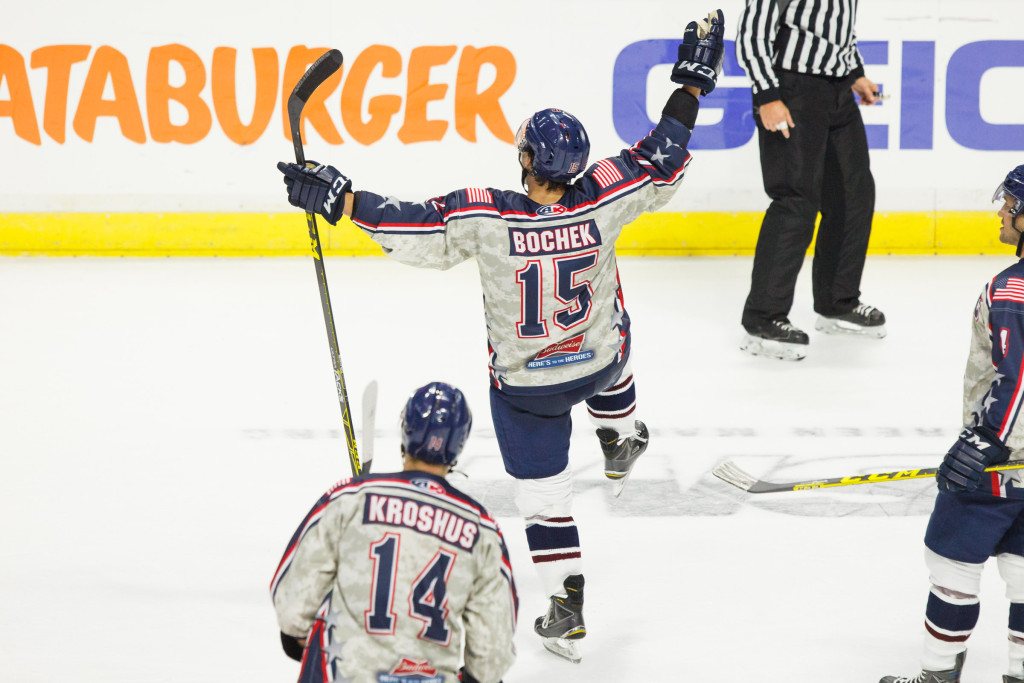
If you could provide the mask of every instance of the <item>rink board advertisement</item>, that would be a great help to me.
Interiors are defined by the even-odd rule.
[[[53,0],[4,8],[0,61],[0,254],[307,254],[309,247],[303,215],[287,204],[276,161],[294,160],[285,110],[287,95],[309,65],[329,47],[342,50],[345,65],[309,98],[303,121],[306,158],[336,165],[359,188],[415,202],[463,187],[517,188],[520,182],[512,131],[535,110],[557,106],[581,118],[592,141],[591,162],[618,153],[651,130],[673,85],[668,78],[682,29],[714,7],[658,1],[560,0],[534,16],[509,3],[455,0],[429,6],[407,0],[313,3],[298,8],[213,0],[181,2],[150,17],[137,3],[103,0],[72,10]],[[888,98],[864,110],[878,195],[871,253],[980,253],[999,249],[990,198],[1001,177],[1024,160],[1024,42],[1018,28],[1019,0],[861,0],[856,32],[868,75]],[[694,157],[680,191],[664,209],[627,226],[619,243],[623,254],[750,254],[768,201],[763,191],[748,79],[735,61],[734,40],[743,2],[722,1],[728,40],[724,69],[715,92],[704,99],[690,148]],[[377,254],[378,248],[344,219],[336,228],[320,223],[328,254]]]

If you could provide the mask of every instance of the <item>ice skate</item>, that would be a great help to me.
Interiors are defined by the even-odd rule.
[[[865,304],[859,303],[853,310],[847,313],[835,316],[819,316],[815,325],[815,330],[828,334],[847,334],[864,336],[874,338],[884,338],[887,334],[885,326],[886,319],[883,313],[876,308]]]
[[[746,327],[747,334],[740,349],[756,356],[762,356],[782,360],[796,361],[805,358],[809,339],[807,334],[794,326],[786,318],[782,318]]]
[[[1008,675],[1003,675],[1003,683],[1024,683],[1024,678],[1020,678]]]
[[[587,635],[582,613],[584,577],[580,575],[571,575],[564,580],[563,584],[567,595],[552,595],[546,615],[535,620],[535,631],[543,637],[544,647],[551,652],[577,664],[583,658],[577,641]]]
[[[879,683],[959,683],[960,679],[960,675],[963,668],[966,651],[957,654],[955,665],[952,669],[939,671],[924,670],[914,677],[904,677],[886,676],[880,679]],[[1014,679],[1004,675],[1004,683],[1013,683],[1020,679]]]
[[[643,422],[637,420],[634,424],[635,432],[625,437],[621,437],[617,432],[611,429],[602,428],[598,429],[597,433],[605,459],[605,476],[614,481],[614,494],[617,498],[621,493],[636,461],[647,448],[649,437],[649,432]]]

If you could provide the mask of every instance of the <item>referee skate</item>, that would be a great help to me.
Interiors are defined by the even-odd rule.
[[[849,334],[881,339],[885,337],[887,333],[885,325],[886,321],[885,315],[875,307],[860,303],[848,313],[830,316],[820,315],[815,324],[815,329],[826,334]]]
[[[776,319],[747,326],[747,333],[740,348],[752,355],[784,360],[794,361],[801,360],[805,357],[809,341],[808,334],[791,324],[786,317]]]

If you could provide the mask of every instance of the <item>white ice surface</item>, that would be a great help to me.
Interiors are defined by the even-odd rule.
[[[578,412],[571,458],[576,474],[576,516],[584,550],[588,634],[579,666],[544,652],[531,624],[545,606],[490,427],[483,318],[475,264],[465,264],[445,273],[416,270],[382,259],[328,259],[327,268],[348,388],[358,428],[362,387],[373,378],[380,382],[375,471],[398,468],[396,415],[410,389],[437,378],[466,390],[477,420],[462,463],[468,478],[453,479],[498,514],[510,546],[521,597],[517,660],[505,683],[535,681],[868,682],[890,673],[916,674],[928,583],[920,545],[935,488],[932,480],[751,496],[711,477],[712,466],[729,458],[757,476],[783,481],[936,465],[957,432],[971,313],[982,284],[1014,257],[873,257],[867,262],[863,299],[882,308],[890,321],[886,340],[826,337],[813,332],[808,261],[801,274],[792,321],[812,333],[809,356],[795,364],[742,355],[739,316],[749,281],[750,258],[621,259],[620,268],[633,325],[638,414],[651,427],[652,443],[620,499],[611,498],[591,426]],[[282,654],[267,586],[284,546],[311,503],[348,470],[316,282],[311,259],[0,259],[0,682],[21,683],[275,682],[294,680],[298,666]],[[995,681],[1004,672],[1006,605],[997,571],[984,573],[981,622],[970,642],[964,681]]]

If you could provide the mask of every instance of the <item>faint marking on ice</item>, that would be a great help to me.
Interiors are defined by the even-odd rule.
[[[785,482],[931,466],[941,458],[941,453],[929,448],[929,438],[949,438],[948,430],[934,427],[798,427],[771,429],[738,426],[720,427],[651,429],[652,440],[663,454],[680,452],[693,445],[673,445],[672,440],[721,439],[723,448],[701,447],[721,461],[734,458],[756,477],[770,481]],[[577,495],[599,490],[611,514],[641,517],[716,517],[732,515],[746,508],[800,517],[840,517],[925,516],[931,512],[936,491],[934,478],[878,483],[808,491],[750,494],[722,482],[709,473],[713,462],[694,484],[681,486],[669,460],[666,478],[632,477],[619,499],[613,495],[610,483],[600,475],[592,476],[584,469],[577,469],[573,487]],[[511,478],[482,478],[475,475],[466,479],[453,479],[453,483],[480,501],[492,514],[501,517],[518,517],[515,505],[515,481]],[[345,438],[342,429],[282,428],[251,428],[242,430],[243,439],[309,441]],[[498,458],[496,445],[473,445],[495,439],[493,430],[481,429],[473,432],[471,460]],[[756,439],[791,439],[810,448],[816,455],[794,455],[778,442],[759,444]],[[830,455],[829,443],[851,443],[861,452]],[[397,438],[396,430],[376,430],[374,438]],[[880,452],[879,442],[885,443],[890,452]],[[579,438],[593,438],[587,433]]]
[[[748,494],[707,474],[692,486],[683,490],[675,479],[644,479],[632,478],[619,498],[614,498],[609,482],[604,480],[575,478],[574,489],[577,495],[597,489],[604,492],[604,500],[612,514],[641,517],[715,517],[732,515],[747,507],[793,516],[812,517],[843,517],[924,516],[930,513],[935,495],[935,483],[931,479],[861,485],[858,490],[803,491],[766,494]],[[482,479],[474,477],[454,484],[483,504],[491,514],[501,517],[515,517],[519,514],[514,502],[516,488],[513,480]]]

